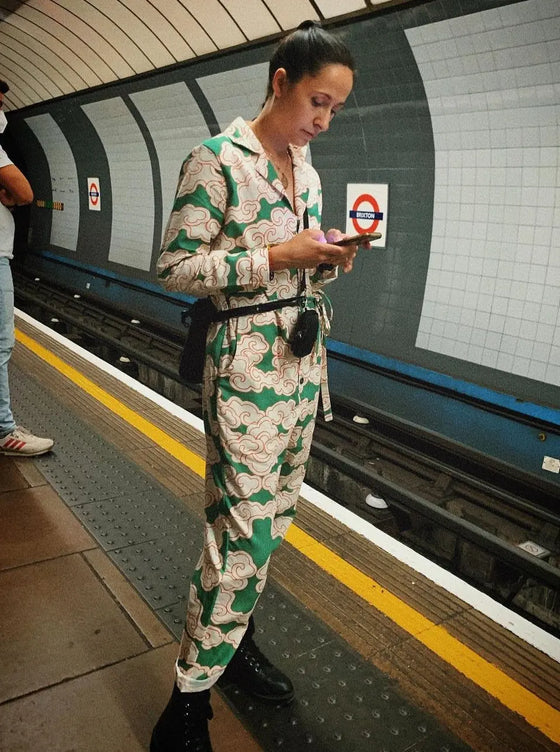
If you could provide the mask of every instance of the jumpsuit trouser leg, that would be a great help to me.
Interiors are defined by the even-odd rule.
[[[310,449],[317,407],[318,386],[309,383],[296,398],[272,402],[268,406],[248,400],[246,395],[235,395],[222,404],[214,416],[205,415],[208,451],[206,483],[206,518],[203,550],[191,582],[185,627],[176,666],[176,684],[184,693],[208,690],[224,671],[244,636],[249,619],[264,588],[271,554],[280,545],[293,519]]]

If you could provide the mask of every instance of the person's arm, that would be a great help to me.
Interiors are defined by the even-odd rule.
[[[285,243],[275,244],[269,247],[269,264],[272,272],[287,269],[305,268],[310,271],[309,278],[312,284],[320,286],[333,281],[338,275],[339,268],[350,271],[356,250],[354,247],[341,248],[332,244],[344,236],[339,230],[329,230],[326,234],[321,231],[322,193],[320,177],[314,168],[307,162],[297,163],[298,182],[308,186],[307,211],[309,229],[304,230]]]
[[[18,206],[28,204],[33,201],[33,192],[30,183],[22,172],[13,164],[8,164],[0,168],[0,202],[6,206]]]
[[[235,238],[224,237],[225,248],[215,248],[215,239],[222,231],[228,199],[228,191],[220,160],[205,144],[195,149],[183,164],[174,204],[166,229],[157,266],[158,278],[167,290],[203,297],[220,292],[234,294],[238,292],[266,290],[269,282],[268,252],[266,247],[249,249],[236,247]]]
[[[342,238],[343,234],[337,230],[330,230],[326,237],[319,229],[306,229],[287,242],[269,247],[269,262],[271,271],[299,268],[317,268],[323,265],[327,265],[326,271],[331,272],[334,267],[342,266],[344,272],[351,271],[352,263],[357,251],[357,245],[345,246],[339,246],[332,244],[337,240]]]

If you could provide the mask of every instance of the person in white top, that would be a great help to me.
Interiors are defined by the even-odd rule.
[[[15,423],[11,409],[8,370],[8,365],[14,345],[14,293],[10,262],[13,257],[14,231],[15,227],[12,211],[13,207],[31,203],[33,199],[33,191],[26,177],[13,163],[1,146],[0,148],[0,454],[19,456],[34,456],[43,454],[49,451],[54,443],[52,439],[35,436],[30,431]],[[4,96],[9,90],[8,84],[0,79],[0,134],[4,131],[7,125],[7,120],[3,108]]]

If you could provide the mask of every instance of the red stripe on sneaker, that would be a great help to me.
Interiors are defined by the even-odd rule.
[[[25,446],[26,442],[21,440],[9,439],[4,446],[4,448],[18,450],[22,449]]]

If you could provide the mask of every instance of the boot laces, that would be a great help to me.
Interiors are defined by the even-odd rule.
[[[184,739],[188,741],[186,749],[193,752],[206,752],[209,748],[209,732],[207,722],[213,718],[213,712],[209,703],[188,703],[183,706],[183,711],[182,715],[185,735]]]
[[[249,665],[257,669],[271,667],[272,665],[270,661],[261,651],[257,645],[253,640],[248,640],[246,644],[241,644],[238,649],[241,658],[248,662]]]
[[[190,727],[195,725],[199,728],[201,719],[211,720],[213,717],[213,712],[210,705],[203,707],[199,707],[188,704],[183,707],[183,717],[186,727]]]

